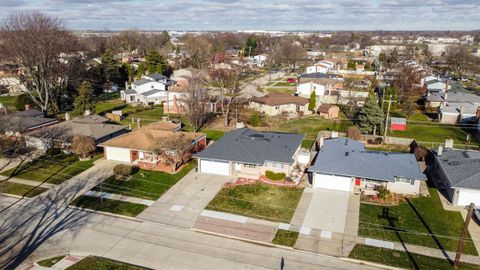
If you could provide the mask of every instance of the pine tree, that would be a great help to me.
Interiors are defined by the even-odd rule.
[[[110,49],[107,49],[103,55],[101,57],[101,67],[102,75],[104,82],[116,82],[120,79],[120,75],[119,68],[114,58],[114,56]]]
[[[147,65],[147,70],[149,74],[156,72],[157,66],[160,65],[161,65],[161,69],[164,70],[165,62],[163,58],[158,51],[154,50],[151,50],[145,57],[146,67]]]
[[[379,132],[383,129],[384,113],[380,107],[378,103],[376,95],[373,93],[371,93],[367,100],[365,104],[361,109],[359,115],[359,119],[358,126],[363,134],[372,134],[375,130]]]
[[[155,69],[155,73],[161,74],[163,73],[163,69],[161,64],[157,64]]]
[[[86,81],[83,81],[78,90],[79,94],[76,98],[75,101],[75,112],[78,114],[83,114],[86,110],[90,110],[91,112],[95,112],[95,107],[93,97],[93,89],[90,83]]]
[[[313,111],[315,110],[316,106],[316,95],[315,91],[313,91],[310,96],[308,108],[308,110]]]

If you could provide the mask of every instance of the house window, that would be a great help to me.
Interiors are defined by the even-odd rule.
[[[248,168],[256,168],[256,165],[254,164],[243,164],[243,167]]]
[[[401,177],[395,177],[395,182],[398,183],[414,184],[414,180],[409,178]]]
[[[283,164],[282,163],[274,162],[268,162],[266,163],[267,167],[275,168],[279,168],[281,169],[283,168]]]
[[[277,109],[281,108],[279,106],[275,106],[275,109],[279,110]]]

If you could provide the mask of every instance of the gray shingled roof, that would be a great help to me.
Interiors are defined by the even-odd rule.
[[[365,149],[362,143],[346,138],[330,139],[325,141],[318,154],[314,165],[309,168],[309,172],[316,172],[326,174],[349,176],[384,181],[394,181],[396,177],[404,177],[419,180],[426,180],[425,175],[421,172],[417,162],[413,154],[388,152],[369,151]]]
[[[167,77],[161,74],[157,73],[153,73],[153,74],[146,75],[146,77],[148,77],[156,81],[166,79],[164,78],[168,78]]]
[[[132,89],[126,89],[128,90],[124,90],[124,93],[128,95],[135,94],[137,94],[137,91]]]
[[[148,97],[148,96],[161,92],[165,92],[164,90],[154,89],[141,93],[141,95]]]
[[[201,152],[195,155],[195,157],[211,159],[242,162],[254,164],[262,165],[267,161],[280,162],[290,164],[294,162],[293,157],[295,152],[299,148],[305,135],[298,134],[275,132],[262,132],[246,128],[242,128],[227,133],[218,141]]]
[[[138,86],[148,83],[153,82],[152,80],[146,79],[140,79],[131,83],[134,84]]]
[[[480,189],[480,152],[476,151],[446,149],[445,149],[444,149],[441,156],[435,156],[446,176],[449,182],[451,187],[474,189]]]

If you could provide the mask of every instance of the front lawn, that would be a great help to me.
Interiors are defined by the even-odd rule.
[[[463,219],[459,212],[447,211],[443,209],[437,192],[434,188],[429,188],[430,197],[422,197],[414,198],[395,206],[384,206],[361,203],[360,208],[360,214],[359,235],[362,236],[391,241],[402,242],[434,248],[438,248],[456,252],[459,237],[463,228]],[[471,241],[465,241],[464,253],[468,254],[477,255],[477,251]],[[470,239],[469,234],[466,238]]]
[[[5,107],[13,107],[14,109],[16,98],[18,97],[14,96],[0,96],[0,104],[1,102],[4,106]]]
[[[289,223],[294,213],[303,191],[303,188],[296,188],[282,187],[259,183],[255,184],[232,187],[224,187],[208,205],[206,209],[217,211],[225,212],[262,219],[279,222]]]
[[[145,268],[125,263],[104,258],[91,256],[85,258],[71,266],[66,269],[69,270],[83,270],[87,269],[104,270],[111,270],[115,269],[118,270],[144,270],[148,268]]]
[[[71,204],[72,205],[78,207],[117,214],[121,215],[134,217],[142,212],[142,211],[148,207],[146,205],[133,203],[123,201],[108,199],[103,199],[103,203],[100,198],[91,196],[82,195],[75,199]]]
[[[451,263],[447,259],[443,259],[425,256],[412,253],[408,253],[389,249],[360,245],[357,244],[348,256],[350,258],[368,261],[401,268],[414,269],[454,269]],[[461,263],[459,269],[479,269],[480,266],[466,263]]]
[[[6,181],[2,181],[1,183],[0,181],[0,193],[4,193],[9,194],[25,197],[30,197],[28,198],[34,197],[48,190],[49,189],[38,187],[37,187],[21,184]]]
[[[85,161],[80,161],[76,155],[62,153],[54,156],[44,155],[30,162],[22,164],[16,167],[1,173],[1,175],[30,180],[55,184],[59,184],[86,170],[94,165],[95,158]]]
[[[272,241],[273,244],[286,246],[293,247],[295,244],[299,234],[298,232],[286,230],[278,229],[274,238]]]
[[[174,185],[190,171],[196,166],[196,162],[192,161],[184,167],[181,171],[176,174],[170,174],[162,172],[139,170],[132,175],[132,179],[126,181],[122,180],[118,180],[113,176],[107,179],[102,183],[102,187],[98,186],[92,189],[100,192],[100,188],[105,192],[153,200],[157,199],[167,191],[170,187]]]

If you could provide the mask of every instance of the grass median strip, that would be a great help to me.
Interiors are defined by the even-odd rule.
[[[99,211],[105,212],[127,216],[134,217],[141,213],[147,207],[146,205],[127,202],[117,200],[105,199],[101,200],[100,198],[96,197],[87,196],[83,195],[74,200],[71,205],[78,207]]]
[[[298,232],[286,230],[278,229],[274,238],[272,241],[273,244],[285,246],[293,247],[295,244],[299,234]]]
[[[283,187],[257,183],[257,184],[237,186],[235,187],[224,187],[208,205],[206,209],[216,211],[224,212],[261,219],[279,222],[289,223],[294,213],[303,191],[302,188]]]
[[[82,270],[86,269],[105,270],[115,269],[120,270],[144,270],[149,268],[145,268],[125,263],[104,258],[91,256],[83,259],[72,266],[71,266],[66,269],[71,270]]]
[[[29,198],[34,197],[48,190],[49,189],[38,187],[37,187],[21,184],[5,181],[1,182],[0,183],[0,193],[4,193],[9,194],[20,196],[29,197]]]
[[[427,256],[404,252],[382,248],[360,245],[357,244],[348,256],[350,258],[368,261],[406,269],[454,269],[450,261],[446,259],[436,258]],[[479,269],[480,266],[466,263],[461,263],[459,269]]]
[[[62,256],[58,256],[56,257],[50,258],[40,261],[37,262],[38,265],[45,267],[51,267],[57,263],[65,257],[63,254]]]

